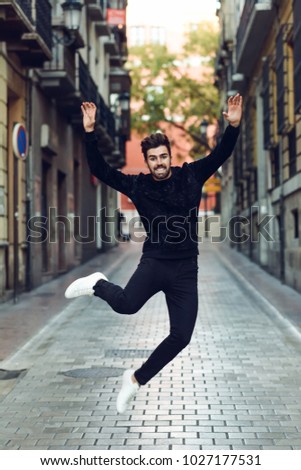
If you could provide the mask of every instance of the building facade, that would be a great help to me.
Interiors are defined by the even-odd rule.
[[[79,30],[70,29],[64,20],[62,2],[58,0],[22,0],[0,1],[0,249],[0,301],[17,295],[65,272],[96,254],[97,250],[104,250],[116,244],[117,216],[117,193],[91,176],[86,162],[80,105],[84,101],[94,101],[98,107],[97,129],[100,147],[106,159],[117,169],[125,165],[125,145],[130,135],[129,108],[123,105],[129,102],[130,82],[128,72],[123,68],[127,58],[125,10],[127,1],[87,0],[79,2],[81,15]],[[13,133],[16,123],[21,123],[27,131],[28,151],[26,159],[18,158],[14,149]]]
[[[225,0],[220,2],[218,13],[221,29],[221,40],[216,62],[216,84],[219,88],[222,109],[229,96],[238,92],[242,94],[244,99],[244,111],[240,138],[233,157],[223,168],[222,224],[228,228],[228,239],[231,244],[287,284],[300,291],[301,287],[301,243],[300,239],[301,193],[301,94],[300,86],[301,72],[301,0],[282,1],[278,0]]]

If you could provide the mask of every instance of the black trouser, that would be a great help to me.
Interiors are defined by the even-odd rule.
[[[153,377],[183,349],[189,344],[196,320],[198,304],[197,281],[197,257],[178,260],[167,260],[148,258],[142,258],[135,272],[124,289],[110,282],[100,280],[94,287],[94,294],[107,302],[117,312],[123,314],[134,314],[142,307],[149,298],[159,291],[164,291],[169,312],[170,326],[170,333],[154,351],[140,369],[135,372],[135,376],[140,385],[144,385]]]

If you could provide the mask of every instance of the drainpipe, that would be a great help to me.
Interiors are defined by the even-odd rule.
[[[284,198],[283,175],[283,141],[282,136],[279,140],[279,164],[280,170],[279,168],[280,174],[279,176],[280,180],[280,197],[279,201],[280,221],[280,234],[279,232],[280,240],[280,279],[283,284],[285,281],[285,209]]]
[[[33,179],[32,145],[32,77],[33,71],[29,69],[26,73],[26,84],[27,88],[26,93],[26,120],[29,136],[29,144],[28,157],[26,161],[26,200],[25,204],[26,214],[26,231],[27,251],[26,262],[25,279],[25,283],[26,291],[30,291],[32,288],[32,265],[31,260],[32,254],[31,245],[29,241],[29,221],[31,217],[32,211]]]

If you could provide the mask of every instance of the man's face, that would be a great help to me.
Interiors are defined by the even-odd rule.
[[[166,146],[163,145],[156,148],[149,149],[147,152],[147,156],[146,163],[154,179],[158,181],[168,179],[171,175],[171,157],[168,152],[168,150]]]

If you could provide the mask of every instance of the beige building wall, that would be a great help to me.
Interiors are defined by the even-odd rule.
[[[33,0],[29,2],[0,2],[1,29],[0,56],[0,302],[7,300],[52,279],[94,256],[98,249],[107,249],[117,244],[114,234],[103,243],[96,239],[95,226],[101,224],[96,212],[100,205],[113,214],[117,205],[117,194],[103,186],[96,185],[87,164],[80,106],[83,101],[95,101],[99,108],[97,130],[105,158],[112,159],[116,169],[120,168],[125,160],[124,142],[130,137],[125,129],[115,129],[115,110],[110,109],[111,81],[120,86],[120,92],[129,92],[129,78],[124,66],[126,59],[126,25],[117,31],[107,23],[105,10],[100,2],[83,1],[80,30],[74,33],[72,44],[63,22],[63,14],[60,0]],[[24,161],[14,159],[12,144],[12,129],[16,122],[24,124],[28,132],[30,143],[28,158]],[[124,81],[111,74],[114,65]],[[123,115],[129,128],[129,113]],[[30,41],[24,38],[24,30],[29,33]],[[19,199],[15,205],[16,188]]]
[[[269,9],[269,1],[264,8],[268,19],[271,23],[261,49],[254,46],[252,57],[256,59],[252,70],[246,75],[236,76],[249,68],[244,64],[237,72],[236,65],[237,50],[236,41],[236,31],[229,34],[230,29],[227,15],[233,8],[238,12],[236,28],[240,25],[240,15],[243,11],[244,3],[233,0],[223,0],[220,13],[222,32],[222,39],[217,61],[216,70],[221,96],[225,96],[230,89],[238,90],[243,94],[245,106],[240,143],[235,151],[236,169],[240,175],[235,180],[235,167],[228,169],[225,179],[227,180],[225,203],[229,204],[233,200],[232,212],[236,215],[250,218],[251,232],[255,241],[237,245],[243,253],[291,286],[301,291],[301,114],[295,114],[294,105],[294,92],[293,27],[295,19],[293,13],[293,1],[278,2],[279,8],[276,16],[275,9]],[[285,125],[280,134],[278,132],[277,119],[278,115],[276,77],[277,38],[281,27],[285,27],[283,43],[285,60],[283,60],[284,100],[283,108]],[[246,139],[251,127],[253,131],[253,167],[257,180],[257,188],[256,197],[249,198],[248,175],[246,164],[249,143]],[[264,128],[266,107],[264,103],[264,88],[267,82],[264,76],[265,63],[269,63],[269,130],[271,137],[268,148],[264,142],[265,132]],[[296,135],[296,172],[290,170],[290,158],[294,152],[289,147],[289,133],[295,129]],[[272,239],[268,241],[258,234],[258,224],[266,215],[274,217],[266,227]],[[275,183],[273,175],[275,171],[272,154],[277,145],[279,150],[279,182]],[[242,50],[246,51],[255,38],[250,37]],[[296,217],[299,225],[296,237]],[[228,215],[232,211],[227,207]],[[256,32],[256,26],[252,27]],[[241,163],[242,172],[239,168]]]
[[[9,293],[14,287],[14,259],[16,255],[14,244],[15,231],[14,226],[14,216],[18,221],[18,283],[23,287],[25,283],[26,255],[27,246],[26,241],[26,161],[17,160],[17,187],[18,199],[16,215],[14,203],[14,197],[16,192],[15,179],[15,173],[16,167],[14,163],[15,159],[12,147],[12,135],[14,123],[26,124],[26,78],[25,73],[15,55],[7,53],[4,43],[1,44],[0,53],[0,126],[1,134],[0,147],[0,188],[2,200],[0,216],[0,263],[1,267],[0,278],[0,296],[5,292]]]

